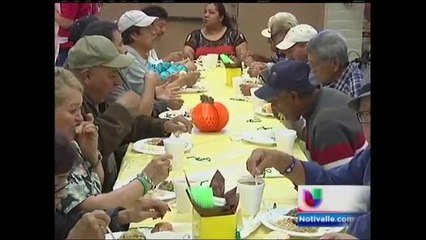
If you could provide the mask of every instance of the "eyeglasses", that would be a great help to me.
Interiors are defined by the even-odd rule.
[[[65,182],[62,186],[58,187],[55,186],[55,194],[59,192],[64,189],[67,185],[68,184],[68,180],[65,180]]]
[[[370,123],[371,119],[370,114],[371,114],[370,111],[359,111],[361,112],[357,112],[357,117],[359,122],[362,123]]]

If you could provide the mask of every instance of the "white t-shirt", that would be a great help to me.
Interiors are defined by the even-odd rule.
[[[149,52],[149,59],[150,63],[154,63],[156,64],[160,62],[163,62],[158,56],[155,49],[151,49]]]

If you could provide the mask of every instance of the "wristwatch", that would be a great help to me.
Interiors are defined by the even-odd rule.
[[[295,158],[292,156],[291,155],[292,160],[291,164],[282,172],[279,172],[284,176],[285,176],[289,174],[294,170],[296,162]]]

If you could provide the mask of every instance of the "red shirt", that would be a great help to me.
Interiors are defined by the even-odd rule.
[[[99,13],[101,8],[99,4],[95,3],[61,3],[61,10],[60,15],[63,17],[74,21],[80,18],[85,16],[97,14]],[[68,41],[67,40],[70,34],[71,30],[71,28],[65,29],[61,27],[59,29],[58,35],[60,39],[65,39],[67,42],[61,44],[59,48],[71,48],[73,45],[73,43]]]

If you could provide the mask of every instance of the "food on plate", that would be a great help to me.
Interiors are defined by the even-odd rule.
[[[319,227],[298,227],[297,224],[297,218],[286,218],[279,220],[273,224],[275,225],[275,226],[281,229],[295,232],[306,233],[314,233],[318,232]]]
[[[273,113],[271,104],[270,103],[268,104],[264,104],[262,107],[262,111],[266,113]]]
[[[183,90],[188,89],[199,89],[200,87],[196,85],[192,85],[194,86],[183,86],[182,88]]]
[[[286,214],[286,216],[297,217],[298,217],[298,208],[295,208],[291,210]]]
[[[126,239],[141,240],[145,240],[146,238],[143,233],[135,229],[131,229],[120,236],[119,239]]]
[[[167,231],[172,231],[172,232],[174,231],[173,227],[170,223],[166,222],[159,222],[161,223],[157,223],[151,231],[151,233]]]
[[[185,112],[184,111],[182,115],[182,112],[170,112],[166,113],[165,117],[167,118],[171,118],[170,119],[178,116],[182,116],[186,118],[189,118],[190,117],[190,113],[186,111]]]
[[[204,86],[196,85],[192,85],[194,86],[186,86],[182,87],[182,90],[197,91],[202,91],[206,90]]]
[[[174,191],[174,186],[172,182],[173,181],[164,181],[158,186],[158,190],[159,189],[172,192]]]
[[[164,144],[163,140],[159,138],[154,138],[156,139],[151,139],[148,141],[147,142],[148,145],[163,146],[164,146]]]

